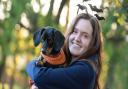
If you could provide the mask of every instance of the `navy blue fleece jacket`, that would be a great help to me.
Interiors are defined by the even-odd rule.
[[[33,81],[34,80],[36,86],[40,89],[93,89],[94,83],[95,78],[96,74],[92,67],[88,62],[84,61],[75,61],[71,63],[68,67],[64,68],[53,68],[41,67],[37,67],[35,64],[36,60],[31,60],[33,61],[29,62],[26,68],[27,73],[30,77]]]

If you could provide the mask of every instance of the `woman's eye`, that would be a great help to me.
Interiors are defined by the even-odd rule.
[[[85,38],[89,37],[87,36],[89,35],[84,35]]]

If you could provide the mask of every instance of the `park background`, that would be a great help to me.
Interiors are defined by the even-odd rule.
[[[92,3],[90,4],[95,5],[99,8],[102,8],[104,12],[103,13],[99,13],[99,15],[104,17],[106,19],[104,20],[100,20],[101,25],[104,38],[103,37],[104,42],[104,46],[103,59],[102,58],[103,64],[102,73],[100,79],[100,84],[102,89],[128,89],[128,34],[128,0],[88,0],[90,1],[84,0],[0,0],[0,89],[29,89],[28,84],[28,80],[29,78],[25,71],[26,64],[35,57],[39,55],[41,46],[35,47],[34,48],[33,42],[32,35],[33,37],[33,32],[37,30],[38,28],[46,26],[52,26],[56,28],[63,33],[65,32],[68,25],[73,18],[77,15],[77,11],[78,9],[77,4],[83,4],[87,7],[90,14],[95,14],[96,12],[90,10],[88,3]],[[84,11],[79,11],[82,12]]]

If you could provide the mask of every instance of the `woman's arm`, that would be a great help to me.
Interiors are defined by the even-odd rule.
[[[36,61],[37,60],[34,60],[30,62],[27,66],[26,70],[28,74],[31,78],[33,81],[34,79],[35,84],[39,89],[43,89],[47,88],[52,89],[57,89],[55,88],[62,89],[66,88],[73,89],[83,89],[87,87],[88,87],[89,83],[91,83],[93,79],[94,75],[94,72],[92,68],[88,63],[83,62],[79,62],[79,61],[74,63],[70,66],[66,68],[56,68],[56,69],[44,67],[38,67],[35,65]]]

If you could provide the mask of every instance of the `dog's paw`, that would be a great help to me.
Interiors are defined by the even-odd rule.
[[[36,66],[40,67],[44,66],[44,62],[42,61],[37,61],[36,64]]]

